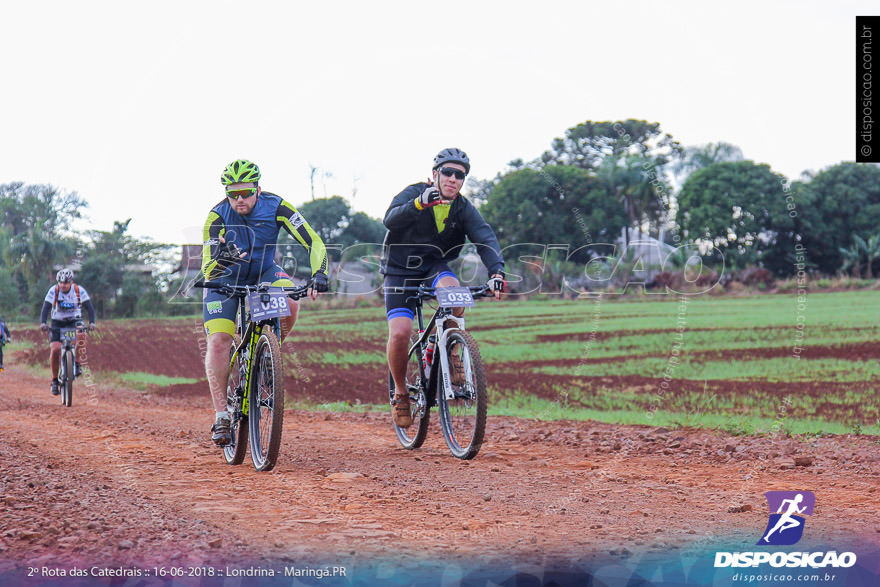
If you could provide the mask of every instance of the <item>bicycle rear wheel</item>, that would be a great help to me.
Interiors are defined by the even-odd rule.
[[[249,401],[250,450],[254,467],[259,471],[268,471],[274,467],[280,447],[283,423],[284,397],[281,351],[278,340],[270,328],[264,328],[258,340],[252,366],[254,372]]]
[[[236,355],[235,360],[231,362],[231,366],[227,384],[226,396],[227,400],[227,410],[230,415],[230,420],[232,439],[231,443],[223,447],[224,457],[228,465],[238,465],[242,463],[246,454],[248,439],[248,419],[242,414],[242,400],[243,388],[240,384],[240,355]],[[237,344],[234,340],[230,350],[230,359],[232,359]]]
[[[72,402],[74,371],[74,356],[72,351],[68,350],[63,352],[62,361],[62,375],[61,379],[62,389],[62,402],[64,406],[70,407]]]
[[[410,396],[410,411],[413,422],[409,428],[401,428],[391,420],[399,441],[404,448],[411,450],[418,448],[424,443],[428,431],[430,415],[427,393],[427,383],[422,381],[421,373],[419,366],[421,359],[421,350],[417,348],[408,356],[406,376],[406,387]],[[393,379],[389,371],[388,381],[389,395],[389,401],[394,399],[395,387]],[[417,339],[413,336],[411,346]]]
[[[461,459],[471,459],[478,453],[483,441],[487,414],[487,399],[485,367],[476,342],[468,332],[454,331],[447,336],[446,347],[449,369],[449,380],[460,384],[452,384],[454,397],[450,399],[445,396],[445,390],[438,389],[439,406],[444,437],[452,454]],[[456,372],[456,364],[460,365],[460,369]]]

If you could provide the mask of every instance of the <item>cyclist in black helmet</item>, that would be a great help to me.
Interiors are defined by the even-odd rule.
[[[472,203],[459,193],[471,168],[468,156],[458,148],[446,148],[434,157],[431,180],[408,186],[394,198],[384,218],[384,224],[388,230],[385,238],[380,271],[384,274],[386,312],[389,329],[387,349],[388,364],[397,389],[392,403],[395,423],[404,428],[412,424],[408,395],[405,390],[406,364],[414,314],[413,300],[407,301],[407,294],[392,292],[392,287],[417,285],[424,282],[432,287],[459,286],[459,281],[448,265],[459,256],[466,238],[478,246],[478,252],[491,277],[488,283],[498,300],[504,289],[504,264],[497,236]],[[462,308],[456,308],[456,315],[461,315]],[[464,371],[457,365],[456,374]]]

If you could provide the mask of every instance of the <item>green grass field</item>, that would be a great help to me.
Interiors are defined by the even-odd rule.
[[[793,433],[880,433],[880,290],[809,294],[800,308],[795,294],[739,297],[694,296],[683,304],[680,296],[606,297],[600,299],[562,300],[551,298],[521,302],[481,302],[467,314],[467,322],[489,367],[490,413],[542,419],[593,419],[607,422],[720,428],[740,434],[782,430]],[[297,331],[302,338],[301,359],[315,368],[330,365],[337,369],[380,369],[384,361],[385,324],[378,308],[303,312]],[[335,351],[325,346],[309,351],[312,341],[339,341]]]

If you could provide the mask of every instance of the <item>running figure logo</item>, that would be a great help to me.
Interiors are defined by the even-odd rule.
[[[770,491],[765,493],[770,512],[768,524],[763,536],[756,545],[792,545],[798,542],[802,537],[805,524],[805,517],[813,514],[815,503],[815,495],[809,491]]]

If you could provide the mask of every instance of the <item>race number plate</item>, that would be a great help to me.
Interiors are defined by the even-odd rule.
[[[475,306],[475,302],[471,293],[467,287],[450,287],[446,288],[440,288],[436,289],[437,298],[440,306],[445,308],[454,307],[470,307]]]
[[[256,292],[248,295],[247,299],[252,321],[259,321],[279,317],[289,316],[291,312],[288,298],[284,292],[260,293]],[[266,302],[264,296],[268,296],[268,302]]]
[[[69,329],[65,328],[60,330],[60,338],[63,340],[75,341],[77,334],[76,329],[72,328]]]

